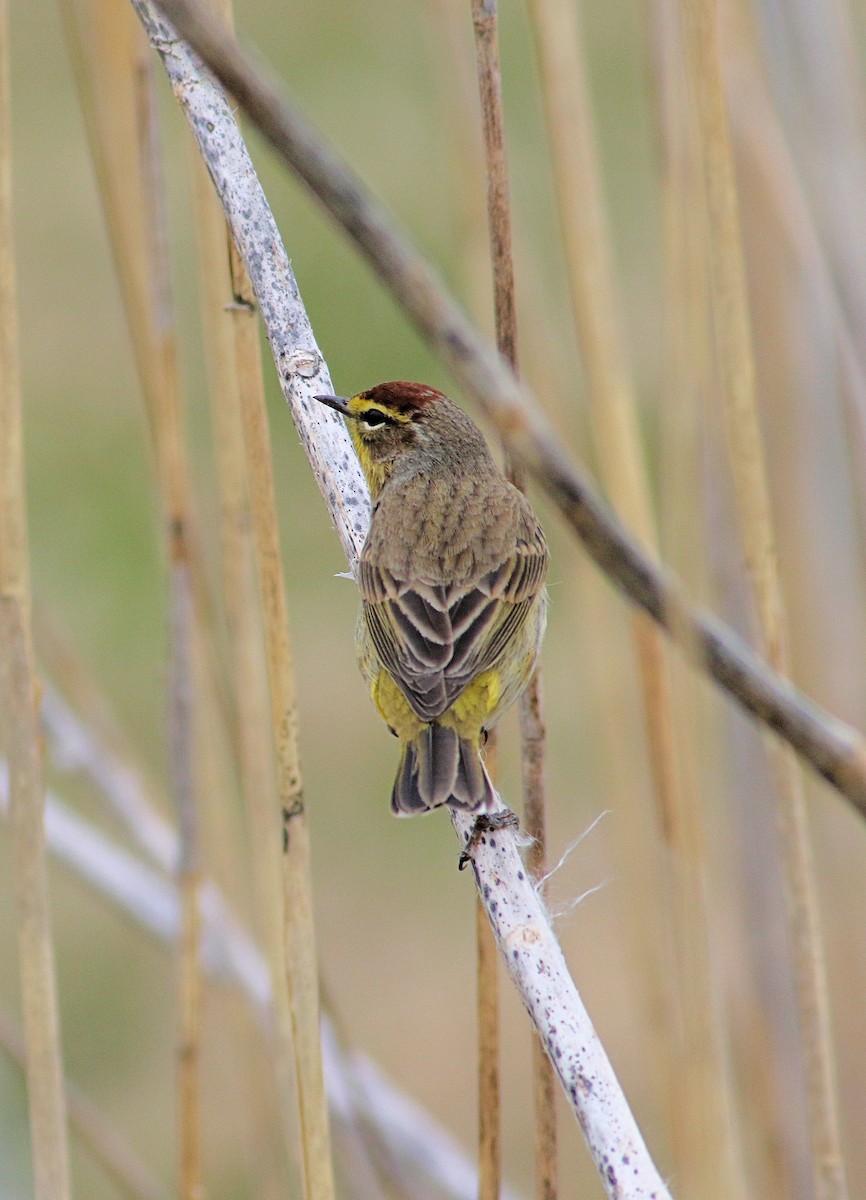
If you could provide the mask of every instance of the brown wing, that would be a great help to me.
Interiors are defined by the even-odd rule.
[[[359,576],[365,621],[381,661],[403,691],[416,714],[426,722],[444,714],[474,676],[494,665],[511,637],[519,631],[544,584],[549,559],[543,537],[536,525],[529,540],[519,540],[513,555],[469,584],[429,584],[403,581],[384,565],[375,565],[362,554]]]

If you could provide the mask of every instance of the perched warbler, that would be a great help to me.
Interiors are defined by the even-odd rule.
[[[362,600],[356,639],[359,664],[379,713],[402,743],[402,755],[392,795],[392,810],[399,815],[419,814],[444,804],[467,810],[487,809],[495,804],[495,794],[481,755],[486,733],[521,693],[534,669],[546,620],[545,578],[549,559],[544,534],[525,496],[500,473],[478,428],[460,408],[439,391],[415,382],[386,382],[352,397],[316,396],[344,416],[372,495],[373,505],[369,533],[360,557],[358,579]]]

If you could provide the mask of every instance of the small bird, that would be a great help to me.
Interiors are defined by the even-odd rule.
[[[391,805],[395,815],[413,815],[445,805],[470,811],[495,809],[497,798],[481,755],[487,732],[521,693],[533,673],[545,626],[548,553],[543,532],[525,496],[502,475],[475,423],[443,393],[418,382],[385,382],[351,397],[316,396],[345,417],[373,500],[370,529],[360,557],[358,580],[362,601],[355,641],[359,664],[379,713],[403,745]]]

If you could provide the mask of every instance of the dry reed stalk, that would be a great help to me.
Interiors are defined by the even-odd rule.
[[[229,251],[230,242],[224,227],[219,241],[229,274],[230,287],[222,289],[222,305],[230,304],[229,321],[216,336],[223,341],[222,354],[234,357],[234,383],[231,394],[218,397],[234,414],[220,417],[223,467],[229,454],[233,457],[229,487],[248,489],[272,707],[272,729],[276,752],[279,802],[283,821],[282,894],[284,937],[283,955],[274,949],[272,964],[282,971],[288,987],[278,989],[278,1077],[284,1085],[290,1050],[287,1023],[291,1026],[300,1113],[305,1192],[309,1200],[326,1200],[334,1194],[327,1107],[321,1061],[317,965],[313,927],[309,848],[297,742],[297,711],[294,690],[294,672],[284,587],[254,301],[242,265]],[[236,687],[258,686],[256,652],[260,627],[254,605],[246,624],[244,645],[235,649]],[[252,833],[262,838],[262,852],[266,857],[279,834],[276,807],[267,812],[267,792],[258,798]],[[270,746],[263,748],[257,735],[247,728],[241,735],[248,754],[265,752],[264,762],[256,765],[254,777],[246,776],[246,785],[257,788],[259,774],[272,762]],[[236,619],[239,605],[247,605],[252,597],[236,589],[230,600]],[[261,717],[253,694],[244,718],[247,725]],[[224,439],[230,437],[245,456],[245,467],[234,458],[237,450],[226,450]],[[267,912],[279,911],[279,887],[274,894],[266,894]],[[265,893],[269,893],[279,877],[264,866]],[[251,546],[238,547],[236,537],[231,549],[247,554]],[[243,515],[236,508],[232,515],[244,525]],[[242,664],[236,656],[243,652],[247,655]]]
[[[70,1126],[93,1158],[122,1193],[136,1200],[168,1200],[166,1192],[152,1175],[149,1169],[131,1149],[124,1139],[106,1124],[99,1110],[82,1090],[66,1079],[64,1090]],[[27,1052],[23,1036],[8,1015],[0,1010],[0,1045],[8,1057],[23,1072],[27,1071]]]
[[[200,968],[199,857],[194,777],[192,647],[194,617],[189,495],[170,286],[164,200],[149,58],[142,56],[143,41],[126,11],[105,1],[64,0],[62,9],[123,297],[154,446],[157,489],[160,497],[168,562],[171,679],[168,706],[171,781],[180,834],[179,879],[183,898],[178,987],[179,1015],[177,1081],[180,1195],[186,1200],[195,1200],[201,1194],[200,1065],[202,985]]]
[[[756,394],[747,290],[740,235],[735,175],[722,78],[716,8],[712,0],[682,0],[685,57],[690,89],[695,102],[700,160],[703,168],[709,234],[707,242],[716,337],[725,402],[726,431],[747,566],[769,663],[782,674],[787,673],[786,619],[778,575],[772,517]],[[796,994],[811,1122],[813,1175],[818,1200],[844,1200],[847,1192],[838,1121],[830,1015],[811,846],[799,767],[790,750],[773,746],[771,753],[777,784],[777,813],[781,833]]]
[[[501,1192],[502,1165],[501,1147],[499,969],[499,957],[495,939],[480,899],[476,895],[477,999],[478,1072],[478,1200],[498,1200]]]
[[[494,319],[497,350],[518,374],[517,314],[507,158],[505,139],[496,0],[471,0],[478,82],[481,106],[487,183],[487,213],[493,281]],[[527,832],[533,840],[529,865],[535,879],[540,881],[545,873],[544,725],[542,718],[541,679],[537,669],[519,703],[524,820]],[[553,1200],[556,1194],[557,1161],[556,1150],[555,1082],[552,1064],[533,1033],[533,1080],[536,1162],[536,1194],[540,1200]],[[492,1003],[482,995],[483,967],[488,963],[491,976],[486,989],[494,994],[497,987],[497,957],[489,923],[483,919],[479,900],[479,991],[483,1010]],[[499,1155],[498,1138],[481,1142],[491,1155],[488,1188],[484,1189],[484,1168],[482,1164],[481,1200],[498,1196],[502,1164],[492,1162],[492,1155]],[[498,1079],[492,1081],[492,1064],[482,1061],[481,1078],[491,1083],[486,1102],[497,1105],[497,1111],[486,1118],[488,1125],[498,1121]],[[506,472],[509,479],[525,493],[526,479],[521,463],[506,451]],[[498,1053],[491,1042],[489,1054]],[[480,1105],[486,1098],[479,1092]]]
[[[281,1107],[281,1127],[294,1154],[294,1140],[290,1137],[295,1111],[295,1070],[282,929],[282,880],[279,847],[279,825],[267,670],[262,647],[262,617],[255,575],[255,551],[249,507],[249,490],[241,408],[243,391],[249,392],[252,406],[265,406],[257,310],[245,271],[234,249],[225,220],[200,156],[193,150],[200,280],[208,373],[221,502],[220,523],[224,598],[228,627],[239,735],[240,780],[254,861],[253,876],[258,925],[270,966],[276,1025],[273,1061]],[[215,5],[230,20],[231,4]]]
[[[36,1200],[63,1200],[71,1195],[70,1188],[65,1099],[63,1089],[58,1008],[43,825],[44,800],[35,682],[27,618],[26,594],[20,594],[9,570],[14,566],[4,554],[0,577],[0,715],[9,770],[10,820],[18,930],[20,984],[27,1043],[27,1079],[32,1157]],[[9,433],[7,397],[0,395],[0,468],[10,468],[9,444],[5,435]],[[16,539],[5,519],[0,526],[0,541]],[[9,360],[1,357],[4,369]]]
[[[237,365],[236,331],[239,320],[246,320],[257,331],[257,319],[233,291],[229,260],[229,234],[199,154],[190,143],[191,170],[193,177],[202,320],[220,503],[220,539],[223,598],[233,679],[233,698],[237,713],[240,784],[256,863],[253,873],[257,927],[268,946],[278,945],[279,878],[278,833],[266,668],[262,648],[262,632],[255,575],[239,397],[239,375],[262,377],[254,364]]]
[[[544,489],[589,554],[621,592],[684,645],[697,647],[692,665],[707,674],[751,715],[792,746],[811,767],[866,817],[866,738],[812,702],[757,656],[728,626],[687,602],[678,580],[654,562],[613,516],[588,479],[567,457],[529,394],[501,362],[377,202],[234,39],[196,0],[162,0],[162,9],[178,26],[217,80],[232,93],[260,131],[353,241],[454,377],[493,422],[508,445]],[[308,422],[305,381],[326,374],[313,343],[308,325],[288,338],[269,322],[279,308],[273,288],[276,267],[291,292],[296,285],[281,261],[263,263],[258,287],[267,289],[267,322],[285,393],[299,424],[322,493],[331,504],[334,524],[348,555],[353,556],[363,535],[364,496],[343,455],[325,453],[338,431],[333,421]],[[173,26],[158,21],[150,0],[130,0],[150,32],[182,104],[193,107],[183,81],[198,69],[185,53]],[[196,130],[201,145],[219,171],[223,126],[215,138],[205,129]],[[224,168],[215,182],[225,207],[235,193],[238,176]],[[237,237],[254,240],[240,219],[233,226]],[[224,152],[237,156],[237,144],[228,138]],[[292,354],[284,348],[293,343],[302,347]]]
[[[493,311],[497,347],[515,371],[517,367],[517,332],[507,168],[504,141],[498,43],[496,0],[470,0],[475,43],[476,69],[481,104],[487,190],[487,221],[493,281]],[[501,1188],[500,1016],[499,1011],[498,956],[495,940],[480,897],[476,896],[477,985],[478,989],[478,1086],[479,1200],[498,1200]],[[495,786],[498,782],[498,732],[494,730],[487,746]],[[514,482],[513,464],[507,460],[506,471]]]
[[[321,1058],[317,964],[312,907],[309,836],[297,745],[297,711],[287,605],[284,588],[267,417],[260,386],[242,386],[242,412],[250,496],[271,700],[271,716],[277,763],[277,792],[282,818],[282,868],[285,972],[288,992],[301,1123],[302,1150],[306,1200],[330,1200],[334,1193],[327,1108]]]
[[[519,714],[521,742],[522,789],[524,805],[523,826],[532,841],[526,855],[527,866],[541,897],[546,893],[547,850],[544,777],[546,728],[544,721],[541,670],[537,670],[520,701]],[[555,1071],[537,1035],[532,1038],[532,1056],[535,1164],[535,1193],[537,1200],[555,1200],[558,1194],[558,1170]]]
[[[222,581],[237,713],[240,785],[249,832],[257,928],[266,950],[271,972],[277,1032],[272,1060],[281,1104],[281,1125],[286,1137],[294,1124],[294,1069],[290,1018],[286,999],[282,928],[279,916],[282,904],[279,832],[267,674],[262,647],[262,624],[256,582],[240,404],[242,377],[246,387],[260,389],[262,384],[256,313],[242,297],[249,289],[233,286],[228,232],[199,155],[193,163],[202,315],[220,498],[220,526]]]
[[[531,0],[529,7],[536,46],[573,316],[586,374],[591,421],[602,475],[614,505],[651,553],[657,554],[657,537],[648,476],[641,441],[635,395],[615,293],[614,272],[579,28],[573,4],[565,0]],[[704,862],[698,794],[685,761],[686,746],[678,734],[670,665],[661,633],[642,615],[635,615],[633,625],[658,823],[669,852],[665,895],[678,983],[676,995],[666,988],[665,996],[680,1043],[673,1054],[678,1067],[671,1074],[674,1129],[686,1130],[686,1137],[675,1139],[679,1175],[685,1192],[706,1197],[731,1195],[731,1129],[724,1087],[721,1041],[712,993],[707,911],[703,883]]]
[[[38,720],[39,686],[35,674],[30,623],[30,587],[26,519],[16,281],[12,217],[11,92],[9,76],[7,5],[0,0],[0,715],[9,775],[10,819],[18,933],[21,995],[26,1034],[28,1099],[33,1172],[36,1200],[66,1200],[71,1191],[54,954],[43,825],[45,801]]]
[[[245,437],[251,483],[251,508],[256,535],[259,586],[264,606],[265,638],[271,689],[272,722],[276,746],[279,802],[282,808],[286,851],[282,859],[286,957],[295,1052],[295,1074],[300,1098],[304,1164],[308,1200],[331,1196],[333,1188],[318,1032],[318,999],[309,879],[309,849],[297,757],[291,653],[281,572],[267,432],[262,413],[249,410],[262,404],[253,384],[243,395]],[[124,246],[135,194],[118,203],[131,173],[133,181],[141,169],[134,157],[126,163],[127,173],[114,173],[103,138],[110,119],[124,120],[123,102],[130,91],[126,72],[115,67],[119,49],[130,35],[125,26],[92,30],[88,38],[82,37],[69,10],[78,59],[87,59],[98,47],[100,70],[105,56],[105,74],[97,76],[100,83],[117,90],[113,101],[119,113],[100,111],[93,103],[86,105],[97,148],[98,173],[103,181],[109,225],[115,247]],[[137,359],[146,371],[145,391],[149,396],[154,352],[151,316],[140,295],[140,279],[149,279],[143,263],[136,274],[124,280],[128,311],[133,315],[133,335],[138,348]],[[131,234],[137,246],[142,233],[146,238],[146,223],[136,222]],[[258,344],[255,323],[249,320],[252,341]],[[131,130],[114,128],[114,134],[135,134],[134,122]],[[124,8],[116,18],[125,21],[132,15]],[[158,403],[160,379],[155,379],[154,394]],[[157,340],[156,357],[159,363],[163,349]],[[245,367],[251,363],[248,349]],[[163,454],[157,441],[158,459]]]
[[[181,928],[178,989],[179,1035],[177,1071],[178,1185],[180,1200],[198,1200],[203,1194],[201,1134],[201,1062],[203,983],[200,960],[201,918],[199,906],[200,876],[199,822],[194,774],[193,708],[195,703],[192,665],[193,609],[190,569],[190,510],[179,376],[171,299],[167,224],[151,60],[143,58],[140,44],[127,64],[138,78],[138,143],[144,188],[137,201],[144,207],[146,238],[144,249],[152,288],[153,322],[160,373],[159,385],[149,398],[156,454],[157,483],[162,503],[169,568],[170,681],[168,706],[171,790],[177,814],[180,853],[177,867],[181,901]]]
[[[765,211],[764,220],[802,276],[804,292],[815,299],[827,316],[830,345],[827,352],[839,372],[839,388],[845,431],[843,453],[848,453],[854,501],[854,524],[860,543],[860,571],[863,567],[866,469],[866,381],[852,332],[853,313],[843,304],[837,277],[830,267],[777,113],[771,103],[766,83],[751,48],[739,27],[725,28],[725,80],[733,143],[745,174],[756,180],[757,204]],[[783,1127],[773,1148],[789,1175],[793,1172],[791,1142],[801,1132],[799,1111],[795,1129],[791,1129],[790,1083],[787,1089],[777,1061],[774,1103],[780,1107],[780,1094],[786,1101],[776,1122]],[[800,1070],[800,1054],[791,1046],[787,1058],[794,1079]],[[759,927],[755,934],[761,964],[766,972],[766,943]],[[816,402],[810,394],[807,401],[811,409]],[[790,975],[788,959],[782,969]],[[810,343],[814,341],[815,331],[809,330]],[[838,609],[834,592],[833,615]]]

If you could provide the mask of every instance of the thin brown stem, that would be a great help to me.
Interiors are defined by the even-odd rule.
[[[241,386],[261,392],[263,387],[257,318],[243,268],[233,251],[223,215],[200,159],[193,163],[203,322],[220,500],[220,532],[223,588],[238,727],[239,775],[254,863],[252,872],[258,931],[268,954],[277,1030],[272,1058],[281,1105],[281,1126],[294,1151],[294,1064],[290,1021],[284,981],[281,880],[278,813],[267,674],[262,644],[262,621],[257,588],[241,412]]]
[[[494,292],[494,310],[497,348],[516,373],[518,366],[516,301],[508,179],[508,171],[504,129],[498,35],[497,0],[471,0],[472,16],[475,37],[476,63],[482,114],[487,182],[487,210]]]
[[[478,990],[478,1137],[479,1157],[478,1200],[498,1200],[501,1188],[500,1028],[499,1007],[499,955],[494,936],[480,899],[476,897],[477,984]]]
[[[6,2],[0,0],[0,733],[8,762],[12,853],[17,918],[21,993],[27,1044],[27,1084],[36,1200],[66,1200],[71,1193],[53,940],[45,851],[44,822],[45,799],[38,720],[39,688],[34,669],[30,615],[29,563],[26,520],[16,282],[12,214],[11,97],[8,56],[9,44]]]
[[[188,484],[171,294],[164,187],[151,66],[139,46],[130,65],[136,67],[139,147],[142,162],[144,247],[150,281],[156,356],[161,367],[159,385],[149,397],[157,460],[157,480],[162,502],[169,564],[170,686],[168,705],[171,788],[177,815],[180,844],[178,874],[181,896],[181,929],[178,988],[179,1036],[177,1072],[179,1190],[180,1200],[198,1200],[202,1193],[202,1167],[200,1102],[202,984],[200,964],[199,841],[193,760],[192,598],[190,572]]]
[[[319,1037],[318,975],[313,918],[309,833],[299,760],[293,660],[281,559],[269,432],[262,388],[254,378],[241,381],[241,401],[247,469],[271,701],[271,716],[277,766],[277,792],[282,821],[282,859],[284,958],[295,1056],[295,1068],[301,1118],[303,1164],[306,1200],[332,1200],[334,1189],[328,1116]],[[245,294],[241,297],[252,310],[252,297]],[[251,323],[246,336],[253,336]]]
[[[487,211],[493,279],[495,328],[497,349],[517,376],[518,372],[517,312],[507,157],[505,140],[496,0],[472,0],[477,72],[482,113],[487,185]],[[523,765],[523,791],[524,819],[529,834],[534,840],[531,868],[537,881],[545,874],[544,726],[541,717],[540,671],[536,671],[520,701],[521,760]],[[552,1064],[533,1036],[533,1064],[537,1194],[541,1200],[555,1196],[556,1152],[555,1082]],[[526,479],[522,464],[506,448],[506,474],[514,484],[526,492]],[[491,959],[493,976],[490,988],[496,986],[495,957],[489,944],[482,949],[479,941],[479,971],[483,957]],[[478,938],[490,939],[489,931]]]
[[[498,350],[517,372],[517,327],[507,162],[504,136],[496,0],[470,0],[475,40],[476,66],[481,105],[487,186],[487,217],[493,280],[495,334]],[[478,968],[479,1130],[479,1200],[498,1200],[501,1184],[501,1148],[500,1061],[498,956],[495,941],[480,900],[476,899],[476,917]],[[507,473],[514,483],[521,469],[507,457]]]
[[[788,670],[786,615],[778,573],[773,522],[758,409],[745,269],[740,234],[735,172],[721,68],[717,9],[713,0],[681,0],[685,55],[691,93],[695,101],[708,219],[707,245],[719,362],[725,399],[726,430],[745,554],[763,640],[770,664],[780,673]],[[817,888],[799,763],[786,747],[773,746],[772,758],[777,787],[778,819],[781,832],[798,1013],[803,1043],[812,1132],[813,1175],[819,1200],[844,1200],[847,1193],[836,1100],[836,1085],[825,965],[817,903]]]

